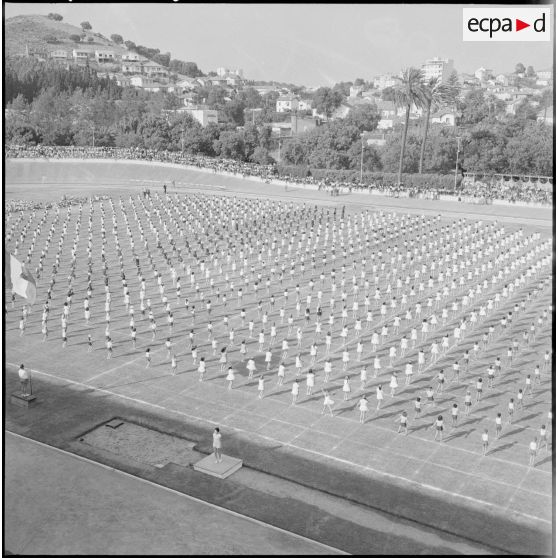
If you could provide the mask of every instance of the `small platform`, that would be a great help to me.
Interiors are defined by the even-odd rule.
[[[30,406],[36,399],[36,395],[25,395],[20,392],[14,392],[11,396],[10,401],[14,404],[26,408]]]
[[[225,455],[222,455],[222,461],[218,463],[215,462],[214,454],[212,454],[194,464],[193,468],[197,471],[222,479],[227,478],[242,467],[242,460]]]

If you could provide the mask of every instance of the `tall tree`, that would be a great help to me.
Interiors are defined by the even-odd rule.
[[[446,94],[448,106],[449,105],[457,109],[457,104],[458,98],[461,92],[462,87],[456,70],[453,70],[450,74],[445,84],[447,88]]]
[[[171,56],[170,52],[169,52],[162,54],[160,53],[156,54],[153,58],[154,61],[163,66],[168,68],[170,64]]]
[[[371,131],[375,130],[381,117],[375,104],[368,104],[366,105],[359,105],[351,109],[344,120],[346,124],[352,124],[358,127],[360,132],[367,131]]]
[[[526,77],[529,78],[534,78],[536,77],[536,73],[532,65],[529,65],[526,70]]]
[[[394,86],[393,91],[394,101],[397,107],[405,107],[405,119],[400,154],[397,180],[400,184],[407,136],[409,124],[409,119],[411,108],[414,104],[417,107],[424,105],[423,74],[422,70],[411,67],[405,70],[400,78],[398,75],[398,83]]]
[[[436,110],[441,107],[450,103],[452,98],[454,98],[452,87],[447,84],[442,82],[440,78],[432,78],[423,85],[424,105],[426,109],[424,128],[419,163],[419,174],[422,174],[423,169],[424,156],[429,126],[431,111],[432,109]]]
[[[328,119],[338,106],[339,107],[343,100],[343,95],[340,91],[326,87],[320,87],[315,91],[313,98],[312,106],[317,109],[318,113],[325,114]]]

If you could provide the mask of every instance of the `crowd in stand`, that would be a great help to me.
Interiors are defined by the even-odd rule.
[[[535,182],[520,180],[492,180],[488,181],[484,180],[477,181],[471,178],[465,178],[462,183],[462,188],[459,192],[463,195],[478,198],[484,198],[488,204],[492,200],[501,199],[513,202],[533,202],[548,205],[552,205],[552,189],[544,189],[539,182]]]
[[[272,180],[284,181],[286,185],[313,185],[334,195],[339,195],[339,191],[379,192],[385,195],[395,197],[412,197],[424,199],[437,199],[442,195],[455,195],[457,192],[434,188],[429,190],[419,189],[408,185],[374,180],[365,184],[348,180],[321,179],[312,176],[300,177],[279,174],[275,165],[263,165],[233,160],[196,155],[183,154],[175,152],[136,148],[86,147],[64,146],[22,146],[6,145],[5,158],[43,158],[52,159],[75,158],[91,159],[104,158],[152,161],[177,164],[209,169],[216,173],[230,173],[244,177],[256,177],[268,183]],[[515,203],[538,203],[552,206],[552,188],[546,188],[539,182],[504,180],[477,181],[466,176],[457,191],[460,199],[485,203],[490,203],[495,200],[503,200]]]
[[[8,145],[5,152],[6,158],[26,158],[31,157],[36,158],[59,159],[70,158],[91,159],[104,158],[153,161],[194,166],[201,168],[208,168],[216,172],[228,172],[245,176],[256,176],[264,179],[275,177],[274,166],[245,163],[228,159],[221,159],[199,155],[182,154],[177,152],[135,148],[84,147],[68,146],[49,146],[41,145],[29,147]]]

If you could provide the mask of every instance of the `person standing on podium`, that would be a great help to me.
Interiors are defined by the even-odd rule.
[[[23,364],[21,364],[18,373],[21,385],[21,391],[22,395],[27,396],[32,394],[29,388],[30,384],[30,380],[29,373],[25,369]]]
[[[222,460],[221,447],[221,435],[220,431],[218,427],[217,426],[214,430],[213,435],[213,447],[215,458],[215,462],[221,462]]]

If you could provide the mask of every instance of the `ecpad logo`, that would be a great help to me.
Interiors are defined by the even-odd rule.
[[[497,31],[508,32],[513,31],[512,20],[509,18],[482,18],[484,19],[471,18],[468,22],[468,30],[472,32],[489,32],[490,39]],[[543,13],[541,18],[536,19],[534,22],[533,27],[536,32],[545,32],[546,22],[545,13]],[[531,25],[515,17],[515,31],[520,31],[530,26]]]
[[[552,20],[550,7],[517,8],[513,7],[503,8],[463,8],[463,41],[550,41]]]

